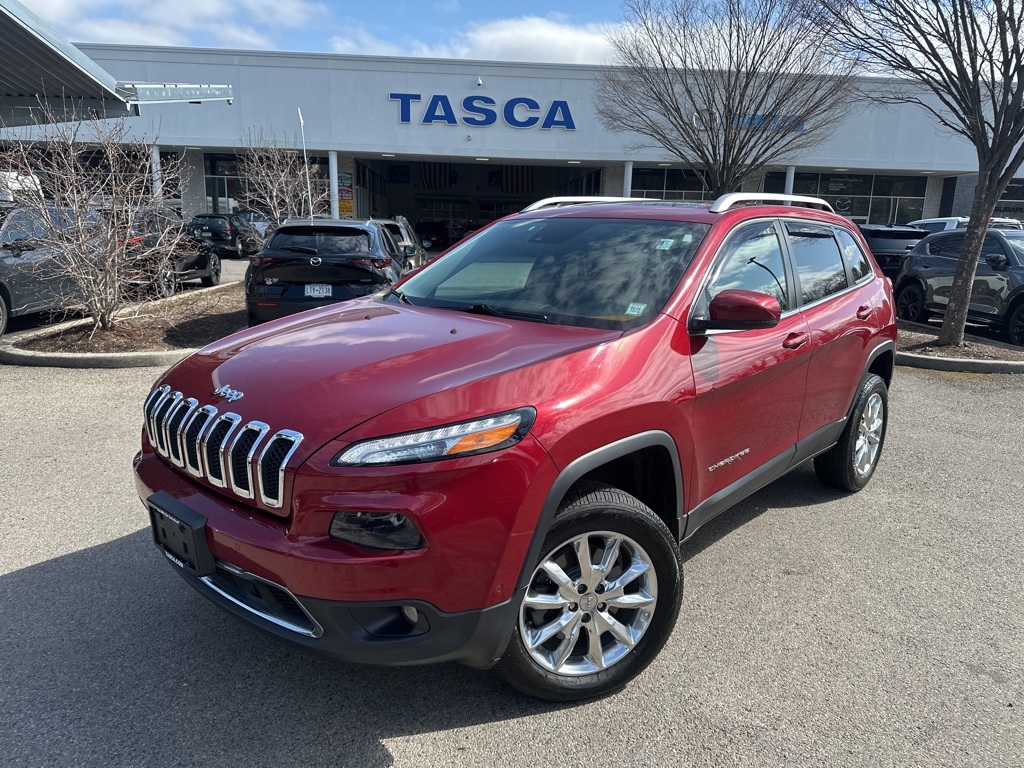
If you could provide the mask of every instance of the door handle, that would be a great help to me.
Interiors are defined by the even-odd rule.
[[[809,334],[805,332],[801,332],[799,333],[792,333],[787,336],[783,343],[783,347],[789,349],[795,349],[801,346],[809,340]]]
[[[856,312],[856,317],[861,320],[865,320],[872,314],[873,308],[869,305],[861,305]]]

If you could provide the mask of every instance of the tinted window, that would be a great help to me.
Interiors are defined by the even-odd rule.
[[[982,252],[983,255],[995,254],[1002,255],[1006,255],[1006,252],[998,238],[992,235],[986,235],[983,243]]]
[[[847,264],[850,268],[854,280],[857,281],[873,273],[867,256],[862,250],[854,237],[848,232],[838,228],[835,233]]]
[[[415,304],[439,307],[465,308],[482,303],[498,311],[540,314],[555,323],[598,328],[625,329],[648,323],[669,299],[709,225],[696,223],[566,217],[545,219],[519,218],[502,222],[468,239],[438,261],[403,284],[403,292]]]
[[[964,235],[951,235],[938,238],[929,243],[929,252],[934,255],[955,259],[958,258],[963,245],[964,239]]]
[[[323,255],[352,255],[370,252],[369,234],[363,230],[337,227],[326,228],[306,227],[278,230],[272,239],[268,249],[275,250],[295,250],[299,252]]]
[[[226,217],[216,216],[195,216],[192,221],[192,225],[202,226],[206,226],[212,229],[226,228],[228,225],[228,221]]]
[[[911,230],[887,230],[885,231],[867,231],[863,233],[873,253],[879,253],[886,252],[891,253],[896,252],[901,253],[906,251],[908,246],[913,246],[925,236],[924,232]]]
[[[1005,232],[1006,242],[1015,255],[1018,263],[1024,263],[1024,232]]]
[[[718,270],[706,289],[704,299],[705,304],[721,291],[737,289],[758,292],[774,297],[784,311],[791,308],[790,293],[786,277],[782,252],[775,225],[771,222],[759,222],[738,229],[725,244]]]
[[[806,304],[814,302],[845,289],[848,285],[847,275],[839,247],[830,228],[818,225],[807,224],[800,222],[786,222],[790,245],[800,282],[802,303]]]

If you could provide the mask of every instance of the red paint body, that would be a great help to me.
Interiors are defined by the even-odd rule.
[[[821,427],[845,417],[872,350],[896,338],[891,287],[873,263],[874,278],[816,305],[784,314],[775,328],[706,335],[687,329],[691,308],[723,240],[737,224],[756,218],[785,217],[842,225],[868,250],[855,226],[836,216],[805,209],[757,206],[716,214],[693,208],[649,208],[601,205],[600,216],[703,221],[712,225],[668,304],[648,324],[626,333],[498,318],[363,299],[304,313],[233,335],[194,354],[167,372],[158,382],[206,403],[222,404],[211,392],[224,384],[244,392],[243,399],[225,406],[243,418],[302,432],[304,438],[286,473],[280,510],[242,499],[183,472],[155,453],[146,440],[135,470],[140,497],[161,489],[207,518],[208,541],[215,557],[289,588],[295,595],[339,601],[423,600],[446,612],[480,609],[507,600],[515,589],[544,504],[558,474],[578,458],[623,438],[654,430],[669,433],[679,454],[684,513]],[[459,459],[398,466],[340,467],[329,464],[350,443],[482,417],[525,406],[536,408],[537,419],[526,439],[511,448]],[[330,539],[327,531],[337,510],[398,512],[411,518],[422,532],[425,546],[412,552],[382,552]],[[749,447],[743,458],[709,473],[708,467]],[[587,212],[561,209],[529,216],[585,216]]]

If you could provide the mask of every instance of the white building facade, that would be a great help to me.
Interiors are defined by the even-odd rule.
[[[634,149],[645,137],[605,129],[596,115],[594,85],[600,67],[584,66],[82,44],[79,50],[119,79],[134,78],[152,82],[231,83],[233,104],[147,106],[131,123],[135,132],[157,141],[161,151],[183,155],[190,173],[181,198],[186,213],[234,210],[243,180],[236,173],[235,158],[258,131],[297,151],[302,147],[298,111],[302,111],[306,147],[336,188],[339,214],[362,217],[402,214],[413,220],[441,221],[456,235],[549,195],[597,194],[704,200],[702,178],[661,148]],[[920,108],[863,104],[825,142],[765,174],[752,191],[784,191],[789,169],[794,192],[822,196],[857,222],[900,223],[922,217],[968,214],[977,160],[969,143],[945,133]],[[999,213],[1024,219],[1024,185],[1012,185]]]

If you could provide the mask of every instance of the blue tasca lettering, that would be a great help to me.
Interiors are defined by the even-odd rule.
[[[433,95],[426,109],[422,122],[424,124],[428,124],[436,122],[443,122],[450,125],[457,125],[457,120],[450,102],[446,95]]]
[[[400,123],[411,123],[411,103],[414,101],[421,101],[421,94],[393,93],[389,93],[389,100],[396,100],[400,102]]]
[[[541,108],[538,102],[528,97],[518,97],[508,100],[504,106],[503,115],[505,122],[512,127],[525,128],[536,126],[540,119],[538,116],[532,115],[519,120],[516,114],[516,107],[523,106],[532,111],[537,111]]]
[[[463,110],[471,115],[463,118],[463,122],[467,125],[479,127],[493,125],[497,120],[497,112],[490,108],[496,105],[495,99],[485,96],[471,96],[464,99],[462,103]]]
[[[555,100],[550,106],[541,127],[543,129],[549,129],[555,127],[561,127],[567,130],[575,130],[575,126],[567,101]]]

